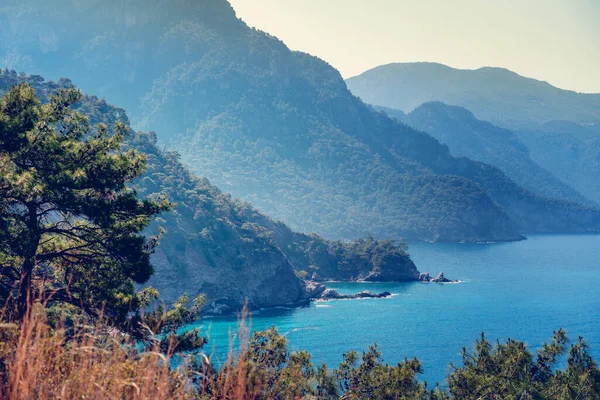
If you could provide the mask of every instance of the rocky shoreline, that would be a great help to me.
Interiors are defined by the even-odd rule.
[[[329,288],[323,283],[311,280],[304,280],[304,297],[297,301],[276,305],[279,307],[288,307],[292,308],[309,306],[312,301],[321,301],[374,298],[377,299],[390,297],[392,294],[387,291],[379,293],[375,293],[368,291],[363,291],[352,294],[341,294],[334,289]],[[234,314],[235,305],[234,302],[230,303],[222,301],[213,302],[205,307],[205,314],[213,316],[224,316]],[[432,277],[429,273],[425,272],[419,274],[417,279],[412,280],[425,283],[454,283],[461,282],[458,280],[447,279],[442,271],[436,277]],[[255,309],[251,303],[247,305],[251,311]]]

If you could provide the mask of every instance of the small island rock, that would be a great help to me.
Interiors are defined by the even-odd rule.
[[[386,291],[381,293],[373,293],[369,291],[364,291],[354,294],[339,294],[336,290],[332,289],[327,289],[321,294],[320,299],[322,300],[345,299],[350,299],[373,298],[383,298],[391,296],[391,293]]]
[[[443,272],[439,273],[436,278],[432,278],[429,273],[425,272],[420,274],[418,280],[421,282],[442,283],[452,283],[457,282],[459,281],[449,279],[445,277]]]

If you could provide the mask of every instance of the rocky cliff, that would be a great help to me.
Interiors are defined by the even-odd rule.
[[[315,281],[337,280],[342,281],[412,281],[418,279],[419,273],[415,265],[410,258],[406,244],[389,240],[376,240],[371,237],[349,241],[334,241],[325,239],[318,235],[295,232],[282,222],[276,222],[253,210],[248,210],[246,216],[250,219],[257,222],[274,233],[274,242],[287,257],[299,275],[308,279]]]

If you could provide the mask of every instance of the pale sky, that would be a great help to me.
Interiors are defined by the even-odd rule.
[[[434,61],[458,68],[474,69],[484,66],[497,66],[507,68],[525,76],[547,81],[558,87],[583,92],[600,93],[600,0],[229,0],[239,16],[249,25],[265,31],[284,41],[291,49],[307,52],[323,59],[336,67],[346,79],[378,65],[397,62]]]

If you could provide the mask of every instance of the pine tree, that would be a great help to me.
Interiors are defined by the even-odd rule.
[[[125,323],[128,312],[140,306],[140,298],[135,294],[134,283],[145,283],[153,272],[150,255],[157,244],[157,237],[147,238],[142,232],[153,216],[172,207],[167,200],[139,200],[128,184],[142,173],[145,167],[145,156],[133,150],[122,151],[122,144],[129,128],[117,123],[112,130],[102,124],[93,129],[84,116],[72,110],[71,106],[82,97],[77,89],[61,89],[43,106],[30,85],[22,84],[12,88],[0,102],[0,301],[13,305],[12,319],[20,320],[27,313],[33,301],[39,299],[49,303],[66,303],[80,308],[92,316],[101,312],[115,322]]]

